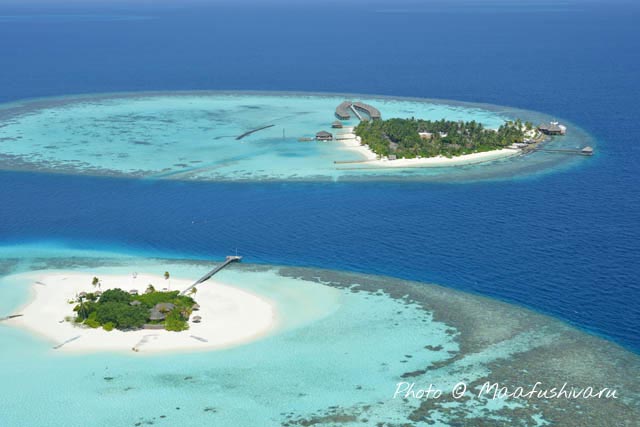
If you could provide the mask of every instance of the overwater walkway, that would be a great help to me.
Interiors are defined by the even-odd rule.
[[[227,256],[224,262],[214,268],[199,279],[190,286],[181,292],[181,295],[186,295],[187,293],[198,285],[208,280],[213,276],[233,262],[238,262],[242,260],[242,256],[234,255],[236,256]]]

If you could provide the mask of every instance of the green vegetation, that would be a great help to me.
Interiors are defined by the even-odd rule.
[[[435,121],[417,119],[413,118],[409,119],[392,118],[387,120],[363,121],[355,128],[356,135],[360,136],[363,144],[368,144],[372,151],[381,156],[395,155],[399,158],[432,157],[440,155],[449,157],[504,148],[514,143],[524,142],[526,131],[533,130],[533,125],[527,122],[523,124],[520,120],[506,122],[498,130],[487,129],[480,123],[473,121],[468,122],[443,120]],[[430,135],[420,136],[420,133],[429,133]]]
[[[99,297],[92,293],[79,297],[78,303],[74,309],[77,313],[76,322],[92,328],[102,327],[108,331],[115,329],[124,330],[138,329],[147,324],[164,324],[166,329],[172,331],[180,331],[188,329],[188,320],[195,302],[190,296],[179,295],[179,291],[165,292],[156,292],[151,284],[144,295],[133,295],[121,289],[111,289],[106,291]],[[154,309],[160,319],[152,319],[152,313]],[[158,309],[157,304],[165,304]]]

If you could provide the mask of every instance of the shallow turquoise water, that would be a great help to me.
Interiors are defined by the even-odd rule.
[[[360,165],[338,165],[333,162],[362,159],[360,154],[346,149],[338,143],[298,142],[299,137],[313,137],[318,130],[331,130],[335,107],[345,99],[362,100],[380,108],[383,117],[415,117],[427,119],[475,120],[490,128],[497,128],[506,120],[517,117],[537,123],[551,119],[539,113],[494,106],[446,101],[406,99],[334,94],[326,95],[265,93],[168,92],[160,93],[122,94],[56,98],[5,105],[0,111],[0,167],[88,174],[124,175],[172,179],[238,180],[300,180],[408,176],[455,179],[460,176],[474,177],[478,173],[494,176],[510,176],[514,173],[527,173],[577,161],[575,156],[540,153],[493,162],[487,170],[487,164],[453,168],[389,170],[362,170]],[[571,124],[569,136],[553,141],[552,146],[575,148],[593,144],[588,135]],[[269,125],[274,126],[236,140],[243,132]],[[356,124],[353,117],[347,124]]]
[[[8,427],[28,425],[86,426],[87,420],[74,414],[91,414],[91,425],[176,425],[191,426],[214,425],[319,425],[377,425],[381,422],[421,425],[448,425],[466,419],[474,426],[474,417],[500,419],[505,416],[519,425],[539,425],[568,413],[574,417],[624,417],[639,410],[634,372],[640,372],[638,357],[602,340],[580,333],[558,322],[520,308],[439,287],[386,278],[309,269],[243,265],[235,265],[220,273],[218,281],[260,293],[275,301],[286,323],[284,329],[253,343],[219,351],[154,355],[111,353],[75,355],[52,350],[52,343],[0,322],[0,363],[5,367],[0,395],[3,405],[0,424]],[[171,270],[173,277],[199,277],[211,264],[186,260],[167,260],[58,248],[14,247],[0,249],[0,314],[12,313],[27,300],[29,284],[14,278],[13,273],[35,270],[60,269],[122,274],[131,270],[150,272]],[[580,412],[573,402],[555,402],[541,407],[525,400],[503,401],[477,398],[428,401],[393,398],[398,381],[416,382],[421,389],[431,384],[447,393],[460,380],[472,386],[486,380],[528,383],[533,380],[557,382],[559,366],[563,381],[621,388],[626,402],[579,402]],[[308,297],[306,302],[293,304],[290,295],[301,290]],[[575,352],[581,352],[582,364],[576,364]],[[321,315],[308,314],[321,307]],[[625,415],[618,412],[622,403]]]

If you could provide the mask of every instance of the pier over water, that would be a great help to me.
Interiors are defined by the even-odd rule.
[[[381,114],[379,110],[371,105],[359,102],[344,101],[336,107],[335,115],[338,119],[343,120],[349,120],[351,117],[351,111],[357,116],[359,120],[366,120],[358,113],[360,112],[365,113],[369,119],[373,120],[377,120],[381,119]]]
[[[210,278],[233,262],[239,262],[242,260],[242,256],[234,255],[236,256],[227,256],[224,262],[211,270],[195,282],[190,286],[182,291],[180,295],[186,295],[187,293],[198,285],[210,279]]]

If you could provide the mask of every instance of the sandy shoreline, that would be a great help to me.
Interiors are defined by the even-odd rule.
[[[359,161],[349,162],[340,162],[341,168],[359,167],[359,166],[375,168],[413,168],[442,167],[475,164],[486,162],[517,155],[522,153],[522,150],[514,148],[506,148],[484,152],[473,153],[449,158],[442,156],[424,158],[402,159],[390,160],[386,158],[380,158],[366,145],[362,145],[359,137],[352,133],[352,128],[344,128],[344,132],[337,135],[337,141],[342,144],[342,148],[351,151],[358,153],[363,159]]]
[[[21,277],[32,282],[30,302],[15,312],[24,316],[7,320],[3,323],[27,329],[49,340],[56,351],[73,352],[93,352],[106,351],[127,352],[132,354],[219,349],[250,342],[271,332],[277,325],[277,311],[274,303],[258,295],[213,281],[199,285],[195,298],[201,309],[193,314],[203,317],[201,323],[189,322],[189,329],[182,332],[172,332],[164,330],[141,330],[124,332],[116,330],[108,332],[100,328],[94,329],[76,325],[63,319],[74,315],[73,308],[75,304],[68,303],[80,292],[92,292],[96,290],[90,283],[94,275],[74,272],[55,271],[25,274]],[[135,279],[130,275],[100,275],[101,291],[117,287],[128,291],[135,288],[142,293],[151,282],[157,289],[183,290],[194,281],[174,278],[167,280],[158,275],[138,274]]]

